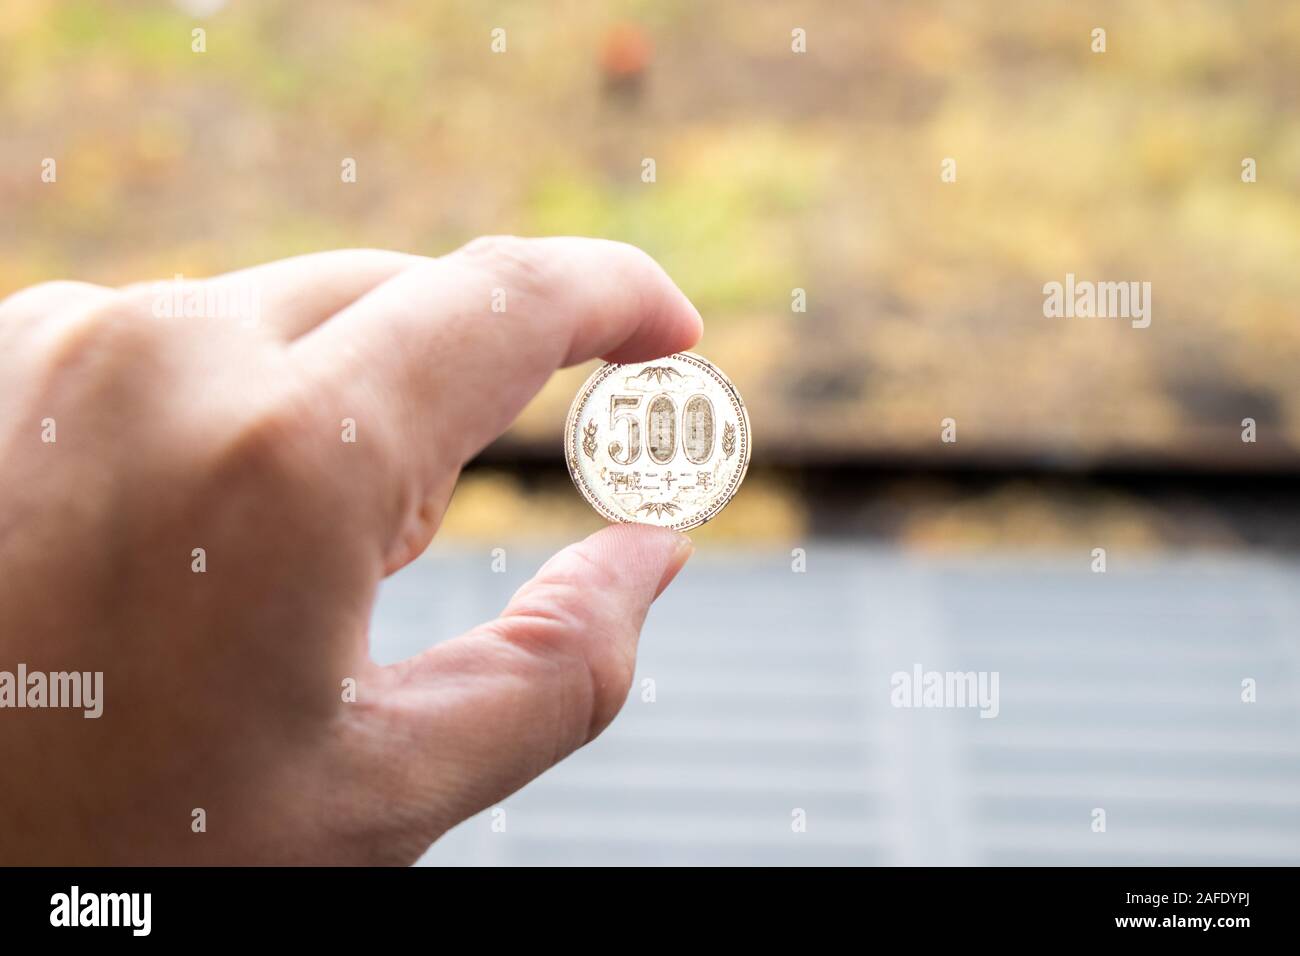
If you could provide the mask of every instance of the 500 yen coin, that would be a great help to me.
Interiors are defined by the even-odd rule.
[[[565,426],[565,457],[575,485],[590,504],[610,521],[646,523],[685,532],[713,518],[733,498],[746,472],[751,453],[750,429],[745,406],[734,386],[719,369],[697,354],[682,352],[645,363],[606,364],[591,375],[573,401]]]

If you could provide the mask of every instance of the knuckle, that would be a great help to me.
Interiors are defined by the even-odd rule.
[[[512,286],[530,291],[537,291],[545,286],[551,274],[549,260],[536,241],[511,235],[493,235],[476,238],[454,253],[466,262],[485,269],[509,281]]]
[[[101,330],[107,337],[136,339],[153,338],[157,328],[149,309],[149,297],[144,292],[136,290],[118,290],[108,297],[98,302],[86,310],[86,314]]]
[[[339,422],[321,401],[311,384],[290,374],[268,391],[264,382],[251,388],[243,399],[223,404],[225,420],[219,426],[224,436],[214,443],[217,459],[213,470],[218,479],[246,479],[253,482],[291,483],[318,494],[335,487],[356,492],[351,483],[371,475],[357,471],[347,463],[359,456],[333,454],[333,449],[355,447],[343,443]]]
[[[75,324],[76,320],[99,305],[116,297],[117,293],[113,290],[91,284],[65,280],[57,280],[42,283],[21,290],[0,301],[0,332],[11,342],[19,342],[35,348],[39,352],[42,342],[57,341],[57,335],[51,336],[51,329],[57,330],[71,321]]]
[[[509,644],[557,671],[562,684],[581,697],[589,709],[583,743],[595,736],[614,719],[628,696],[635,674],[634,635],[625,634],[627,626],[616,614],[610,613],[586,590],[559,580],[533,587],[526,599],[514,603],[508,614],[498,621],[498,634]]]
[[[153,337],[153,330],[138,310],[132,298],[116,291],[95,303],[63,316],[48,328],[46,339],[50,363],[56,370],[85,365],[88,361],[121,360],[139,355]]]
[[[253,471],[261,476],[268,472],[286,472],[293,461],[303,424],[290,408],[280,402],[271,402],[242,417],[223,448],[221,457],[225,466],[241,472]]]
[[[209,506],[231,508],[245,524],[256,525],[281,520],[307,503],[308,495],[295,492],[311,488],[309,477],[295,459],[294,450],[300,446],[282,412],[271,408],[243,415],[238,423],[221,438],[215,440],[200,462],[199,473],[204,476],[196,487],[196,496],[213,504]]]
[[[334,453],[338,434],[330,426],[329,418],[302,396],[283,392],[227,403],[190,423],[205,435],[190,472],[198,477],[191,487],[195,502],[201,502],[205,514],[220,515],[221,525],[269,540],[290,527],[295,547],[335,547],[361,540],[372,513],[367,498],[358,503],[357,484],[370,476],[356,470],[354,455]]]
[[[660,275],[663,270],[655,258],[639,246],[624,241],[604,239],[592,241],[598,243],[601,257],[607,268],[626,281],[643,280],[648,277]]]
[[[642,248],[634,244],[619,240],[608,240],[609,247],[616,256],[621,257],[622,263],[629,268],[658,271],[660,267],[656,259]]]

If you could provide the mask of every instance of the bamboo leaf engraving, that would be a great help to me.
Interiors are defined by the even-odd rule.
[[[733,425],[729,421],[724,427],[721,442],[721,446],[725,457],[729,458],[736,452],[736,433]]]

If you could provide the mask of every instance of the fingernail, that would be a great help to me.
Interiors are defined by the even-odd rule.
[[[676,544],[663,574],[655,594],[656,599],[666,589],[690,558],[694,551],[694,543],[687,535],[678,533]]]

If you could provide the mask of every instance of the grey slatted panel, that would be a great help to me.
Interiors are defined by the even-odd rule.
[[[1034,558],[925,562],[896,551],[812,545],[807,574],[791,574],[788,554],[699,554],[648,620],[636,684],[622,715],[602,738],[505,802],[508,831],[495,834],[485,813],[449,833],[424,858],[429,864],[1286,863],[1300,863],[1300,704],[1296,643],[1300,630],[1300,567],[1291,561],[1232,558],[1157,561],[1093,575],[1085,558],[1069,563]],[[385,584],[374,625],[377,658],[397,660],[494,614],[544,557],[509,552],[509,574],[491,574],[485,551],[427,556]],[[889,675],[917,663],[934,670],[998,670],[1001,715],[984,721],[972,710],[905,710],[889,706]],[[1240,703],[1240,679],[1259,680],[1259,703]],[[1090,832],[1090,810],[1107,809],[1107,833]],[[791,810],[807,811],[807,833],[791,832]],[[639,681],[655,679],[657,702],[642,702]]]

